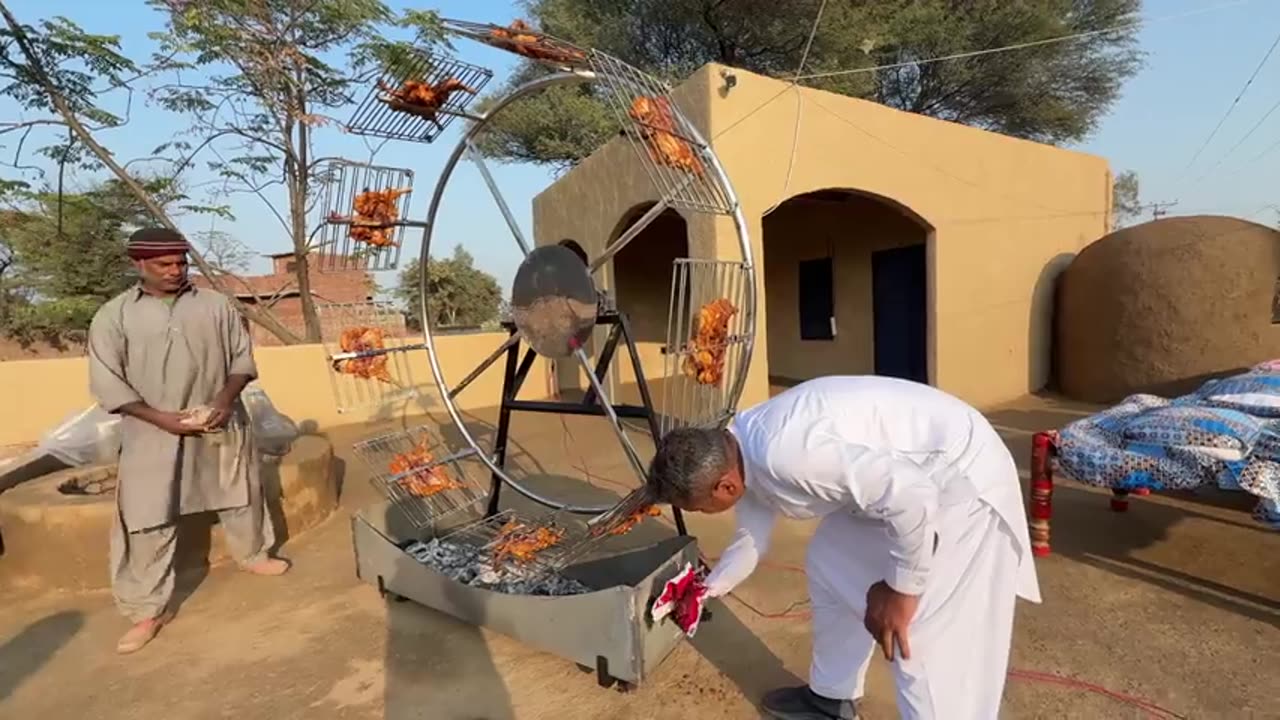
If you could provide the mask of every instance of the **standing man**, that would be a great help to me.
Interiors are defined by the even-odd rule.
[[[862,696],[869,661],[877,644],[893,665],[900,713],[905,720],[992,720],[998,716],[1010,649],[1015,597],[1040,602],[1015,462],[1000,437],[978,411],[933,387],[885,377],[827,377],[806,382],[738,415],[728,430],[681,429],[664,436],[651,466],[649,486],[659,498],[685,511],[716,513],[735,508],[737,531],[705,583],[705,595],[723,596],[748,577],[766,550],[776,517],[822,518],[807,551],[806,571],[812,607],[813,653],[808,686],[776,690],[764,696],[763,708],[778,720],[848,720],[855,717],[854,700]]]
[[[136,231],[128,241],[127,254],[139,272],[139,283],[107,302],[93,317],[89,334],[90,389],[102,409],[122,416],[116,516],[110,539],[110,569],[114,599],[120,611],[134,623],[117,644],[118,653],[137,652],[153,638],[168,619],[168,604],[173,593],[176,522],[181,515],[217,510],[232,557],[249,573],[273,576],[285,573],[289,563],[268,556],[276,539],[265,508],[250,424],[239,394],[256,375],[249,335],[227,298],[211,290],[194,288],[188,281],[187,241],[177,232],[155,228]]]

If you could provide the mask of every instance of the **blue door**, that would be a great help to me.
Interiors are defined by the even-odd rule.
[[[875,374],[928,383],[927,349],[927,300],[926,245],[918,244],[872,253],[873,331]]]

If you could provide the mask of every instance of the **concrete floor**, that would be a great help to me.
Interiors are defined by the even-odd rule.
[[[362,467],[350,461],[341,513],[283,548],[296,569],[284,578],[253,578],[223,567],[184,581],[178,617],[143,653],[120,659],[112,650],[125,626],[106,595],[0,598],[0,717],[168,720],[179,718],[461,720],[757,718],[753,703],[772,686],[801,682],[807,671],[809,640],[805,617],[767,618],[805,600],[804,579],[797,571],[812,524],[784,523],[763,566],[690,642],[680,646],[645,687],[628,695],[601,689],[575,666],[411,603],[388,603],[354,577],[348,513],[374,499]],[[1054,555],[1038,562],[1045,604],[1020,604],[1005,718],[1159,718],[1097,692],[1026,678],[1025,672],[1055,673],[1142,698],[1188,718],[1280,718],[1280,538],[1249,523],[1247,496],[1221,494],[1135,499],[1128,515],[1110,513],[1104,493],[1064,484],[1055,495]],[[590,476],[602,489],[630,486],[634,481],[601,421],[579,417],[560,422],[542,415],[516,423],[516,463],[548,475]],[[1032,397],[989,414],[1024,465],[1032,430],[1062,425],[1090,408]],[[886,665],[874,661],[864,717],[896,718]],[[717,554],[732,529],[731,517],[693,517],[689,524],[708,554]],[[330,433],[339,452],[375,429],[367,426]]]

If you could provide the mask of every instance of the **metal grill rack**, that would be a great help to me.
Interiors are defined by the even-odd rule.
[[[706,143],[698,139],[699,135],[671,98],[668,87],[657,79],[609,55],[593,49],[588,52],[591,68],[600,81],[597,88],[611,108],[655,187],[661,192],[664,200],[673,208],[716,214],[730,214],[734,208],[728,193],[712,170],[714,159]],[[690,153],[692,168],[672,167],[656,149],[661,141],[667,148],[681,148]],[[632,111],[637,103],[646,102],[660,108],[666,119],[658,125],[640,118]]]
[[[479,23],[443,18],[442,23],[447,32],[492,46],[558,69],[584,69],[588,67],[587,52],[578,47],[530,28],[505,27],[489,23]],[[515,36],[535,38],[528,41],[516,41]]]
[[[745,262],[682,258],[674,261],[668,321],[663,397],[660,413],[663,434],[679,427],[718,427],[727,421],[733,411],[733,391],[752,329],[743,320],[749,273]],[[737,311],[730,317],[726,341],[703,349],[722,356],[722,369],[718,382],[704,383],[689,373],[688,367],[693,361],[699,313],[704,306],[719,299],[726,299]]]
[[[319,214],[314,223],[316,230],[311,242],[313,267],[320,270],[353,270],[381,271],[397,269],[399,263],[403,233],[412,196],[414,173],[407,169],[373,165],[336,158],[325,163],[317,171],[314,180],[321,187],[318,200],[312,211]],[[354,217],[354,208],[357,196],[367,191],[383,191],[392,189],[407,190],[396,201],[399,215],[393,225],[369,225]],[[353,238],[356,224],[383,232],[390,244],[382,247]]]
[[[581,534],[569,526],[558,524],[554,517],[538,520],[507,510],[458,527],[442,536],[441,540],[457,547],[467,547],[475,549],[477,563],[483,563],[502,579],[517,580],[532,580],[563,570],[577,557],[576,546],[580,544]],[[559,543],[538,551],[528,562],[509,557],[498,561],[494,551],[501,538],[503,526],[512,521],[523,524],[532,530],[541,527],[561,530],[564,534]]]
[[[460,452],[452,452],[436,433],[426,427],[417,427],[366,438],[353,446],[354,451],[368,467],[371,473],[370,482],[421,531],[432,528],[436,523],[462,511],[478,506],[485,496],[477,479],[486,473],[474,450],[469,448]],[[430,473],[443,473],[444,479],[458,485],[424,497],[410,492],[410,484],[414,477],[423,477]],[[425,449],[431,459],[427,461],[419,449]]]
[[[356,110],[348,124],[348,129],[355,134],[395,140],[430,143],[440,136],[456,116],[468,117],[466,110],[492,77],[492,71],[486,68],[418,49],[410,49],[401,52],[386,66],[382,75]],[[451,93],[438,108],[425,108],[394,100],[388,89],[400,89],[406,81],[420,82],[436,87],[451,79],[459,81],[474,93],[461,90]]]
[[[391,303],[371,301],[362,303],[333,303],[317,305],[330,377],[338,412],[344,413],[360,407],[380,406],[415,396],[417,392],[413,382],[406,350],[421,349],[422,344],[408,343],[404,314]],[[383,337],[383,350],[353,353],[343,350],[340,339],[343,331],[359,327],[380,330]],[[343,361],[372,357],[385,358],[385,367],[390,379],[384,380],[362,377],[339,369]]]

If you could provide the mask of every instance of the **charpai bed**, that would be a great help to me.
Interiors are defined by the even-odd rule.
[[[1108,409],[1054,431],[1038,433],[1033,439],[1031,487],[1031,533],[1034,553],[1041,556],[1049,553],[1052,490],[1055,474],[1113,490],[1112,509],[1121,513],[1128,509],[1128,494],[1165,490],[1191,490],[1208,485],[1249,493],[1259,498],[1253,517],[1265,526],[1280,531],[1280,361],[1270,361],[1239,375],[1207,382],[1193,393],[1171,400],[1150,395],[1134,395]]]

